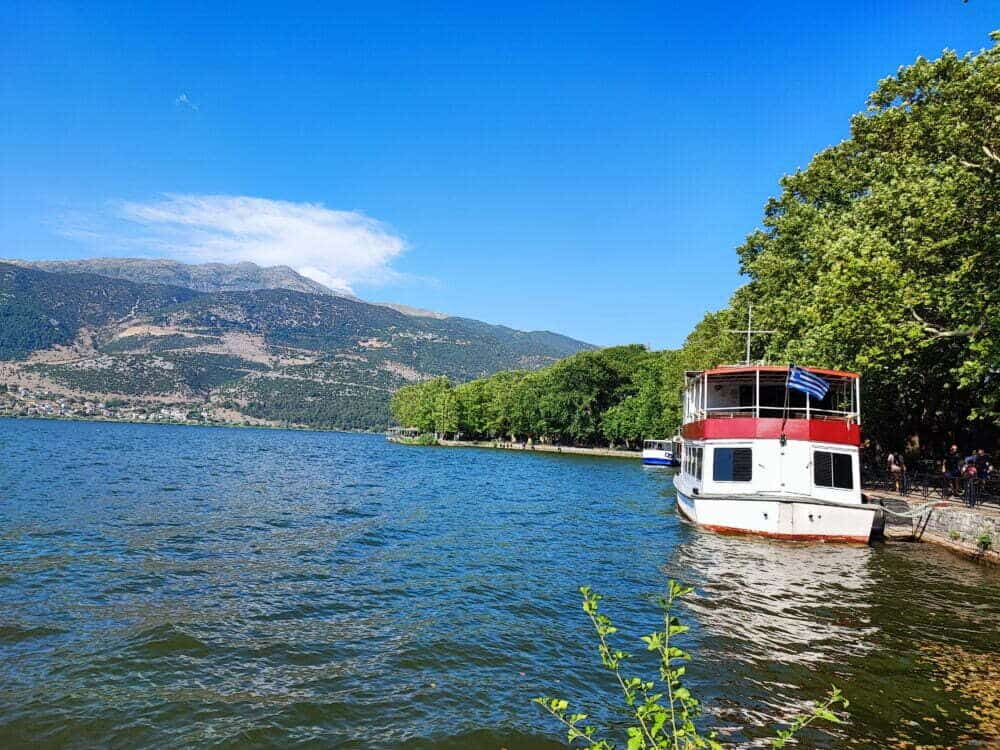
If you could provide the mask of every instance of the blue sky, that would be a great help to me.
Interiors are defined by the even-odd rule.
[[[985,0],[885,0],[881,2],[623,3],[430,4],[242,3],[212,9],[179,3],[48,3],[5,2],[0,10],[0,224],[4,230],[0,257],[47,258],[130,255],[288,263],[368,299],[400,302],[527,329],[550,329],[603,345],[638,341],[658,348],[678,345],[705,311],[722,306],[740,282],[734,249],[757,223],[782,174],[807,165],[813,153],[848,136],[848,121],[878,80],[919,56],[981,49],[997,24],[996,4]]]

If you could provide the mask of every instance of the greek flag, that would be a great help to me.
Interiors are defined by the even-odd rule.
[[[791,365],[789,371],[787,382],[788,387],[804,392],[816,400],[822,400],[825,396],[829,389],[829,383],[824,379],[795,365]]]

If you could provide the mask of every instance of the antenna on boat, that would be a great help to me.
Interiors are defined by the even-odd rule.
[[[746,330],[734,329],[729,329],[730,333],[746,334],[746,353],[744,365],[751,365],[751,339],[753,334],[767,334],[776,333],[776,330],[766,329],[753,330],[752,319],[752,301],[748,305],[748,320]]]

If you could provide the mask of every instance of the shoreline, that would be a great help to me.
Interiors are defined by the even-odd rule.
[[[875,490],[865,492],[870,498],[883,502],[886,508],[897,513],[909,513],[928,505],[927,512],[921,516],[910,519],[895,517],[887,512],[883,540],[887,542],[909,541],[918,543],[925,542],[938,546],[971,561],[992,566],[1000,566],[1000,508],[979,505],[971,508],[953,500],[937,500],[903,497],[895,493]],[[987,546],[981,546],[980,539],[985,536],[990,540]]]
[[[332,427],[323,427],[287,424],[289,425],[258,423],[222,422],[203,422],[159,419],[147,420],[96,417],[68,416],[37,414],[28,415],[8,414],[0,414],[0,419],[38,421],[80,422],[110,424],[124,424],[158,426],[174,426],[237,429],[255,429],[280,431],[335,432],[339,433],[376,435],[383,434],[383,431]]]
[[[641,451],[633,451],[604,448],[593,448],[570,446],[557,446],[546,444],[528,444],[503,441],[465,441],[437,439],[437,445],[444,447],[477,448],[530,452],[579,455],[617,458],[637,460],[641,459]]]

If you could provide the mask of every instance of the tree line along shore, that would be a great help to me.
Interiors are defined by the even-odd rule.
[[[767,202],[761,225],[736,249],[741,272],[747,279],[723,309],[706,314],[678,350],[650,351],[637,345],[582,352],[541,370],[506,372],[460,384],[441,377],[401,388],[392,399],[392,415],[399,424],[429,433],[472,440],[497,439],[583,446],[635,446],[644,438],[675,435],[681,420],[680,395],[684,371],[741,361],[743,343],[729,331],[740,328],[752,303],[756,325],[775,332],[755,339],[752,359],[862,372],[865,436],[878,448],[920,455],[937,455],[952,441],[996,447],[1000,429],[1000,39],[994,31],[990,48],[963,57],[949,51],[936,60],[919,59],[878,83],[864,110],[850,120],[850,138],[817,154],[807,168],[781,178],[781,194]]]

